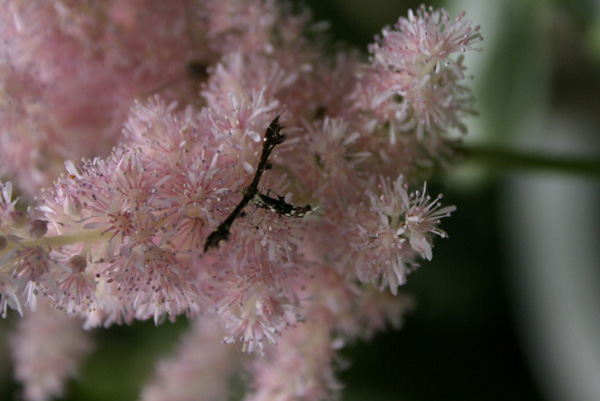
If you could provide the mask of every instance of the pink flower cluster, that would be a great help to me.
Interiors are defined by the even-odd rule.
[[[273,0],[185,0],[178,1],[136,0],[83,3],[72,1],[32,3],[20,0],[0,1],[0,91],[0,172],[13,181],[0,184],[0,306],[4,317],[11,308],[35,323],[48,305],[83,322],[85,329],[154,318],[156,323],[183,315],[198,322],[177,356],[159,365],[156,378],[142,393],[146,399],[224,399],[239,357],[250,378],[246,401],[336,399],[342,387],[335,377],[336,351],[353,338],[367,338],[387,324],[399,326],[403,312],[412,306],[411,299],[396,293],[421,258],[432,259],[432,235],[446,236],[437,223],[455,210],[426,195],[423,178],[430,166],[444,160],[453,142],[447,130],[464,127],[461,118],[472,113],[472,98],[461,82],[464,76],[463,54],[482,39],[463,14],[451,21],[446,11],[421,8],[387,29],[371,48],[370,62],[351,52],[326,57],[320,25],[311,23],[308,12],[296,13],[289,4]],[[47,361],[36,361],[15,350],[18,378],[25,384],[27,400],[43,400],[60,393],[61,385],[87,347],[75,342],[76,349],[64,351],[68,373],[60,373],[44,387],[38,380]],[[244,200],[248,203],[227,229],[227,239],[204,251],[207,240]],[[265,133],[278,116],[284,138],[264,160]],[[39,346],[39,338],[26,334],[26,323],[15,334],[17,348]],[[14,188],[34,198],[26,212],[17,206]],[[291,216],[283,210],[308,205],[306,215]],[[241,343],[242,355],[218,343]],[[256,194],[249,190],[260,175]],[[66,172],[58,175],[58,165],[66,165]],[[413,183],[424,189],[411,192]]]

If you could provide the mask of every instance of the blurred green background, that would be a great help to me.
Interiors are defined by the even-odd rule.
[[[511,242],[519,235],[510,233],[511,212],[507,207],[507,193],[517,175],[552,177],[554,173],[496,171],[468,161],[444,177],[436,177],[430,193],[444,192],[444,203],[457,205],[458,210],[441,224],[451,238],[436,241],[433,262],[424,263],[409,279],[404,291],[413,295],[418,307],[408,316],[402,329],[378,334],[372,342],[354,344],[343,353],[352,365],[340,374],[345,386],[343,400],[404,401],[461,400],[549,400],[562,398],[549,396],[539,369],[531,360],[522,310],[527,309],[515,294],[515,259],[511,254]],[[448,8],[454,17],[461,10],[467,10],[467,17],[482,26],[484,52],[466,55],[480,116],[470,121],[467,141],[524,150],[543,150],[549,124],[558,114],[568,116],[575,127],[586,126],[568,140],[579,141],[581,135],[586,145],[558,147],[558,151],[597,157],[600,120],[600,2],[588,0],[569,1],[458,0],[427,3]],[[182,319],[176,324],[164,324],[156,329],[151,321],[95,332],[98,343],[95,353],[87,360],[79,381],[72,383],[67,400],[133,400],[152,371],[152,360],[174,348],[187,323]],[[309,0],[304,2],[314,11],[315,20],[330,20],[333,39],[364,49],[383,26],[392,24],[410,8],[418,8],[420,1]],[[17,389],[7,366],[0,365],[0,400],[11,400]],[[14,321],[0,321],[0,338]],[[583,180],[583,185],[598,187],[596,182]],[[598,203],[598,196],[588,201]]]

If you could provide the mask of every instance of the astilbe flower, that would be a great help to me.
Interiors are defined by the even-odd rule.
[[[250,401],[267,400],[278,400],[291,401],[296,399],[313,400],[332,399],[338,396],[342,386],[335,376],[332,363],[335,356],[335,350],[326,327],[315,322],[305,324],[287,332],[277,347],[270,348],[270,353],[263,359],[253,361],[254,380],[251,385],[252,390],[246,399]]]
[[[476,49],[475,44],[481,40],[478,27],[472,28],[469,20],[464,19],[464,12],[452,20],[447,11],[421,6],[414,14],[411,10],[407,19],[401,18],[393,28],[385,28],[377,42],[369,48],[373,61],[361,75],[361,83],[356,94],[360,107],[370,109],[374,118],[380,123],[385,122],[390,124],[390,142],[393,146],[400,133],[412,132],[428,151],[436,155],[442,146],[443,134],[450,128],[457,128],[464,132],[466,128],[461,121],[464,116],[474,113],[472,106],[473,99],[468,89],[458,82],[464,78],[463,52]],[[456,58],[451,57],[457,53],[462,54]]]
[[[68,316],[54,309],[46,302],[42,303],[36,312],[28,312],[18,323],[17,330],[11,334],[10,338],[12,354],[17,366],[15,376],[25,384],[23,394],[26,400],[41,401],[54,397],[63,395],[66,379],[76,375],[79,362],[91,351],[91,342],[86,333],[81,330],[79,321]]]
[[[178,97],[184,96],[189,100],[197,87],[185,80],[185,65],[189,60],[210,58],[201,48],[193,48],[195,39],[187,28],[184,0],[166,3],[154,0],[132,1],[109,1],[90,4],[83,8],[78,1],[38,2],[3,0],[0,4],[0,37],[2,41],[2,55],[0,59],[0,80],[3,96],[0,108],[2,115],[0,126],[0,172],[16,179],[20,189],[34,195],[40,187],[49,185],[61,170],[65,159],[106,155],[120,139],[121,129],[132,101],[172,82],[179,88]]]
[[[336,351],[357,337],[366,339],[389,324],[398,328],[403,313],[412,308],[413,300],[397,291],[421,258],[432,259],[432,235],[447,236],[437,225],[455,209],[441,206],[441,197],[430,198],[423,183],[423,168],[444,160],[449,148],[448,130],[463,127],[462,117],[473,113],[468,89],[460,84],[465,68],[456,53],[474,49],[481,36],[462,15],[451,21],[446,11],[421,8],[385,31],[371,48],[371,60],[365,63],[355,51],[326,57],[321,24],[311,24],[308,12],[293,13],[290,4],[267,0],[159,2],[154,0],[107,2],[84,9],[72,2],[42,4],[39,9],[17,0],[1,2],[4,57],[1,68],[3,124],[0,129],[3,156],[2,171],[15,179],[19,188],[30,193],[52,177],[54,183],[37,194],[27,210],[18,209],[11,182],[0,184],[0,309],[27,315],[29,310],[49,316],[46,305],[87,329],[148,319],[158,323],[184,315],[196,322],[177,357],[161,364],[143,399],[225,398],[224,383],[240,364],[237,349],[246,353],[241,364],[250,375],[246,400],[317,400],[338,398],[342,387],[334,373],[342,365]],[[18,374],[29,400],[48,399],[58,393],[78,357],[72,357],[66,374],[56,372],[53,385],[39,386],[32,374]],[[36,337],[15,334],[16,372],[33,372],[23,350],[36,345]],[[192,86],[183,78],[186,65],[202,71]],[[214,379],[199,381],[213,362],[218,366]],[[52,166],[65,157],[66,172],[57,176]],[[284,135],[282,143],[269,143],[268,130]],[[44,364],[41,360],[35,377],[51,377]],[[81,355],[84,349],[75,343],[64,355]],[[82,97],[81,86],[85,81],[92,90]],[[217,336],[221,342],[242,344],[214,346]],[[422,191],[408,189],[417,182]]]
[[[370,207],[351,208],[351,220],[357,224],[359,231],[354,233],[351,242],[355,252],[352,253],[352,259],[360,281],[376,284],[382,289],[388,286],[395,295],[398,286],[405,283],[407,274],[414,268],[417,255],[431,261],[432,255],[432,242],[430,232],[446,238],[446,233],[437,227],[440,218],[447,217],[457,208],[450,206],[441,208],[439,202],[441,195],[434,199],[426,195],[425,186],[422,193],[418,192],[409,195],[404,185],[403,176],[399,176],[392,185],[389,179],[381,179],[379,184],[380,196],[369,190],[366,193],[370,202]]]
[[[158,362],[156,369],[156,378],[145,387],[142,393],[141,400],[146,401],[160,401],[164,400],[183,401],[198,399],[200,393],[203,400],[210,401],[228,400],[230,381],[233,377],[241,357],[235,348],[221,345],[223,333],[217,320],[206,318],[195,322],[191,330],[181,343],[175,355]]]

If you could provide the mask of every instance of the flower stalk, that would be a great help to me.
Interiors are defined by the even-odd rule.
[[[545,153],[526,151],[475,144],[470,144],[459,147],[458,152],[462,156],[464,163],[475,163],[484,167],[497,171],[514,171],[525,172],[529,171],[550,172],[576,175],[582,177],[588,177],[594,179],[600,179],[600,160],[588,158],[584,156],[571,156],[553,155]]]

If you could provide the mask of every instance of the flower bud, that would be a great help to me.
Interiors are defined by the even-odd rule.
[[[33,220],[28,223],[27,226],[28,231],[29,235],[33,238],[40,238],[44,236],[47,232],[47,221],[39,220]]]
[[[66,263],[66,267],[70,270],[71,273],[82,273],[85,269],[87,266],[87,262],[84,256],[80,255],[75,255],[68,259]]]
[[[66,215],[67,215],[75,220],[79,220],[81,217],[82,206],[81,201],[77,197],[72,195],[68,195],[63,206],[63,209]]]

